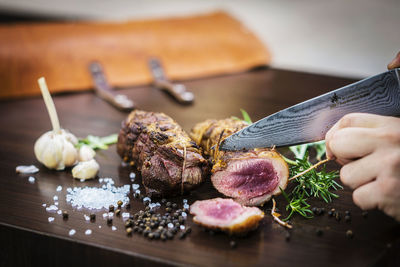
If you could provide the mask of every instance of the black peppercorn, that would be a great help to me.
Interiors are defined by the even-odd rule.
[[[165,210],[167,211],[165,212],[171,212],[173,210],[169,207],[168,206]]]
[[[112,225],[113,219],[110,217],[107,218],[107,223],[108,225]]]
[[[330,209],[330,211],[328,211],[328,215],[329,217],[333,217],[334,211],[333,213]]]
[[[68,219],[69,215],[67,211],[65,209],[62,213],[63,219],[66,220]]]
[[[323,231],[321,229],[317,229],[316,232],[317,237],[318,236],[322,236],[323,235]]]
[[[115,212],[116,216],[120,216],[121,210],[120,209],[116,209]]]
[[[187,227],[185,231],[188,233],[191,233],[192,230],[191,227]]]
[[[232,240],[231,242],[230,240],[230,247],[232,248],[236,248],[237,247],[237,243],[236,242]]]
[[[348,215],[345,216],[345,221],[348,222],[352,221],[351,220],[351,217]]]
[[[173,209],[175,209],[179,206],[175,203],[173,203],[172,206]]]
[[[120,200],[117,201],[117,206],[120,207],[122,206],[123,202]]]
[[[346,233],[346,237],[350,239],[351,239],[355,236],[354,235],[352,231],[353,230],[347,230]]]
[[[350,212],[351,211],[346,210],[345,213],[345,215],[351,215]]]
[[[368,212],[367,211],[363,211],[362,214],[363,217],[366,218],[368,217]]]
[[[341,216],[339,212],[336,212],[335,217],[336,220],[339,221],[341,220]]]
[[[164,198],[162,200],[161,198],[161,203],[164,204],[168,201]]]
[[[179,237],[179,239],[184,239],[186,236],[186,232],[180,232]]]
[[[90,213],[90,221],[94,222],[96,218],[96,215],[92,213],[91,215]]]
[[[128,227],[126,230],[127,235],[131,235],[133,230],[131,227]]]
[[[171,207],[172,203],[171,202],[167,202],[166,205],[166,207]]]
[[[126,209],[130,209],[131,206],[130,203],[126,203],[125,207]]]
[[[115,206],[111,205],[109,207],[109,212],[113,212],[114,211],[114,207]]]

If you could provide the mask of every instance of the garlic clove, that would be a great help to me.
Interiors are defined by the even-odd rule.
[[[82,145],[79,150],[79,152],[78,157],[79,161],[88,161],[92,159],[93,159],[96,154],[96,153],[90,146],[86,145]]]
[[[52,131],[47,132],[40,137],[36,142],[34,146],[35,155],[39,162],[40,162],[50,169],[62,170],[66,167],[73,166],[77,162],[78,156],[78,152],[76,148],[74,143],[77,138],[70,133],[62,129],[59,134]]]
[[[94,158],[92,160],[80,162],[72,169],[72,174],[74,178],[81,179],[90,179],[95,178],[99,171],[100,166],[99,165]]]

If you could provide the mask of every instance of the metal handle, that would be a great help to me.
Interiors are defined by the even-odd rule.
[[[97,94],[103,99],[107,101],[116,107],[122,110],[130,110],[134,109],[135,105],[133,101],[129,99],[126,95],[116,93],[107,81],[102,67],[99,62],[94,61],[89,64],[89,71],[92,77],[94,83],[94,87]]]
[[[179,102],[183,104],[191,104],[194,100],[194,94],[186,89],[186,87],[182,84],[175,84],[169,81],[166,76],[163,69],[160,61],[156,58],[150,58],[149,61],[149,67],[153,76],[154,80],[154,85],[159,88],[165,91],[173,97]]]

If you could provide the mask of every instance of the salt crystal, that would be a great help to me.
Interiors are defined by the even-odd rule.
[[[48,205],[45,203],[43,203],[42,206],[45,207]]]
[[[48,217],[48,220],[50,223],[54,221],[55,218],[53,217]]]
[[[132,184],[132,189],[135,190],[139,189],[140,185],[138,184]]]
[[[28,181],[33,184],[35,181],[35,177],[31,176],[28,178]]]
[[[183,203],[185,204],[189,201],[187,199],[183,199]]]
[[[98,228],[101,229],[101,225],[99,225]]]
[[[151,198],[147,197],[145,197],[144,199],[143,197],[143,202],[147,202],[147,201],[151,202]]]
[[[58,206],[60,204],[58,203],[60,202],[56,201],[55,200],[54,205]]]
[[[25,174],[31,174],[36,173],[40,170],[34,165],[26,166],[22,165],[21,166],[17,166],[16,168],[16,172],[18,173]]]
[[[103,182],[103,178],[100,178],[99,181],[101,184]]]
[[[58,209],[57,214],[61,215],[63,213],[61,212],[63,211],[59,210]]]
[[[109,218],[113,218],[114,214],[113,212],[109,212],[108,215]]]
[[[173,228],[175,226],[171,223],[168,223],[167,227],[168,225],[168,228]]]
[[[126,212],[124,212],[123,214],[122,212],[122,216],[125,220],[125,218],[129,218],[130,214]]]
[[[58,200],[58,196],[55,195],[53,198],[54,201],[57,201]]]
[[[57,193],[58,192],[62,191],[62,187],[60,184],[56,189]]]
[[[48,207],[47,206],[46,211],[50,212],[53,211],[57,211],[58,209],[59,208],[55,205],[52,205]]]
[[[190,206],[188,204],[184,204],[183,207],[185,209],[189,209]]]
[[[182,212],[181,215],[183,217],[187,217],[187,213],[186,212]]]
[[[108,213],[103,213],[103,217],[104,219],[108,217]]]
[[[85,214],[84,213],[84,217],[86,221],[89,221],[90,220],[90,216],[89,216]]]
[[[183,230],[185,229],[185,226],[184,225],[180,225],[180,229]]]
[[[85,231],[85,235],[91,235],[92,234],[92,230],[89,229]]]
[[[72,236],[76,233],[76,230],[72,229],[69,231],[69,235]]]
[[[126,197],[130,190],[130,185],[125,185],[121,187],[114,187],[114,181],[110,178],[102,178],[104,183],[101,187],[75,187],[71,190],[67,189],[66,201],[75,207],[81,208],[83,207],[89,209],[107,209],[111,205],[115,205],[120,199],[124,203],[128,203],[130,198]]]
[[[126,167],[130,165],[128,162],[122,161],[121,164],[122,167]]]
[[[112,231],[116,231],[118,229],[114,226],[112,226]]]
[[[86,180],[84,179],[80,179],[80,182],[84,182]]]
[[[134,172],[131,172],[129,176],[131,180],[132,179],[135,179],[136,175]]]
[[[138,188],[135,192],[136,194],[140,194],[141,192]]]

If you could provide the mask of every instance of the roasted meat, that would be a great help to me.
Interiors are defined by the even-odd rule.
[[[203,157],[198,146],[190,138],[177,123],[168,116],[162,113],[147,112],[139,110],[134,110],[122,123],[122,127],[119,134],[117,148],[118,153],[124,161],[128,162],[136,167],[141,172],[143,185],[146,188],[147,194],[155,196],[172,196],[180,194],[192,189],[202,183],[207,173],[208,167],[207,162]]]
[[[211,180],[215,188],[224,195],[233,198],[240,203],[244,205],[260,205],[269,200],[272,196],[280,193],[280,188],[285,189],[288,181],[289,171],[287,164],[278,152],[273,149],[255,149],[244,151],[220,151],[218,145],[223,139],[247,126],[246,122],[237,119],[230,118],[222,120],[209,120],[197,124],[192,130],[190,135],[203,150],[206,155],[211,158],[213,163]]]
[[[190,212],[194,216],[193,220],[196,223],[207,228],[221,230],[230,234],[243,234],[248,232],[257,228],[260,220],[264,217],[264,213],[257,207],[247,207],[243,206],[231,199],[216,198],[207,200],[197,201],[191,205]]]

